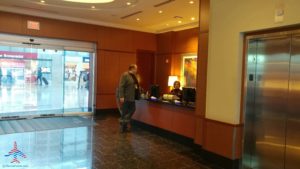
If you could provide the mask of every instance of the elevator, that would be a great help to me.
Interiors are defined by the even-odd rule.
[[[289,31],[260,35],[256,35],[247,37],[247,49],[245,79],[245,93],[244,114],[245,119],[244,132],[242,169],[300,169],[300,31]]]

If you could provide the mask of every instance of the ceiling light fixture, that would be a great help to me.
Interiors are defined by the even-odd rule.
[[[140,21],[140,18],[136,18],[137,21]]]
[[[130,2],[125,3],[129,6],[130,4],[131,6],[131,2]]]
[[[194,1],[190,0],[192,1],[189,1],[190,4],[194,4]]]
[[[42,3],[45,3],[45,1],[43,0],[39,1]]]
[[[191,17],[191,20],[194,21],[195,19],[195,17]]]
[[[180,24],[183,22],[180,20],[177,22]]]
[[[158,13],[160,13],[160,14],[164,12],[161,10],[159,10]]]
[[[66,1],[70,2],[83,3],[92,3],[96,4],[97,3],[109,3],[115,1],[113,0],[63,0]]]

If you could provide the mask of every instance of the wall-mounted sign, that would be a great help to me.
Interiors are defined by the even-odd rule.
[[[0,51],[0,58],[4,58],[19,59],[37,59],[37,55],[39,54],[36,53],[32,53],[18,52],[2,51]]]
[[[28,20],[27,23],[27,29],[38,30],[40,30],[40,22],[34,21],[32,21]]]

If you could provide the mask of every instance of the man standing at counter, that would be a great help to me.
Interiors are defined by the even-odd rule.
[[[125,132],[128,128],[128,124],[131,120],[131,118],[136,109],[135,104],[135,100],[138,99],[139,91],[139,85],[138,81],[136,77],[137,71],[137,65],[133,64],[129,66],[128,71],[122,74],[119,85],[119,94],[121,111],[122,111],[120,120],[121,130],[123,132]]]

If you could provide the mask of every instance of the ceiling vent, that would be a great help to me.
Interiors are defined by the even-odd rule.
[[[125,19],[132,16],[142,13],[142,11],[138,11],[133,13],[132,13],[128,15],[121,17],[121,19]]]
[[[164,5],[168,4],[175,1],[176,0],[169,0],[162,2],[158,4],[154,5],[154,7],[160,7]]]
[[[177,19],[183,19],[183,17],[179,16],[175,16],[172,18]]]

